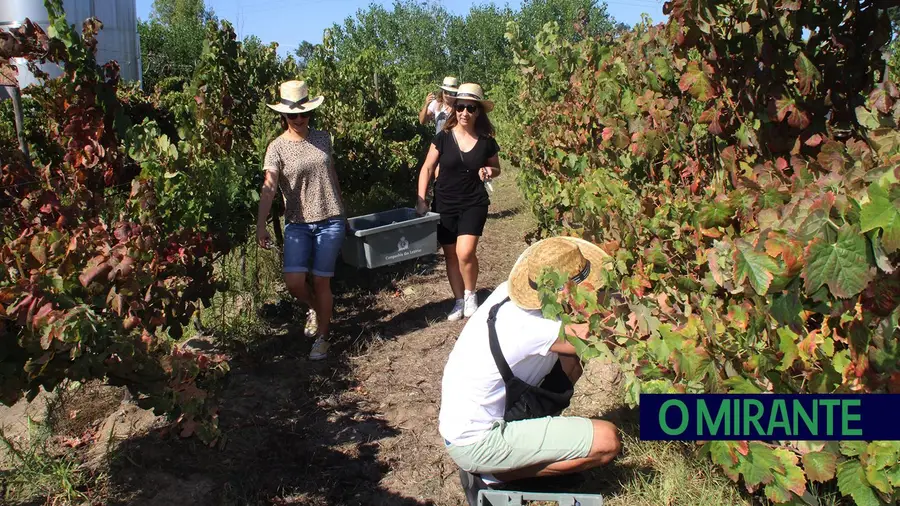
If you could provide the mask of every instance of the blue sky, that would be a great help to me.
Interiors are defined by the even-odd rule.
[[[240,36],[255,35],[265,42],[278,42],[280,54],[284,54],[293,50],[303,39],[318,44],[325,29],[373,3],[389,6],[393,4],[392,0],[373,1],[369,0],[206,0],[206,5],[212,8],[218,17],[231,21]],[[663,0],[608,0],[606,9],[616,20],[631,25],[640,21],[641,13],[647,12],[655,22],[664,20],[662,12]],[[465,0],[440,0],[444,7],[450,12],[461,15],[467,13],[471,6],[488,2]],[[136,0],[138,18],[148,19],[153,0]],[[518,0],[495,0],[496,5],[508,4],[518,8]]]

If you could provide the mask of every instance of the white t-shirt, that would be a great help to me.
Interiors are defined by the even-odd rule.
[[[452,110],[447,104],[440,105],[436,100],[432,100],[429,104],[427,109],[434,119],[436,123],[436,133],[440,132],[446,120],[449,116]]]
[[[490,351],[487,319],[490,309],[508,296],[508,287],[505,281],[483,302],[478,310],[468,321],[458,339],[444,369],[439,427],[442,437],[456,445],[472,444],[480,440],[495,422],[503,419],[506,399],[505,386]],[[532,385],[537,385],[552,369],[558,358],[550,349],[560,335],[561,322],[545,319],[539,311],[526,311],[509,301],[499,309],[496,324],[498,339],[502,352],[516,377]]]

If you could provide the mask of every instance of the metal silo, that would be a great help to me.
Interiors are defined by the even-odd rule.
[[[137,31],[137,20],[135,0],[63,0],[67,22],[79,31],[84,20],[90,17],[95,17],[103,23],[103,28],[98,36],[97,59],[99,65],[115,59],[120,64],[122,80],[141,81],[140,49]],[[0,27],[6,29],[18,26],[27,18],[38,24],[46,31],[49,25],[48,15],[42,0],[0,0]],[[20,88],[37,82],[24,63],[18,64]],[[60,70],[55,65],[47,64],[41,68],[52,76],[60,75]]]

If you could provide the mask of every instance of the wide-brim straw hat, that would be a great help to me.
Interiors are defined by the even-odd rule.
[[[456,100],[468,100],[480,102],[485,112],[490,112],[494,106],[493,102],[484,98],[484,93],[480,85],[473,83],[465,83],[458,87],[456,94]]]
[[[266,104],[271,109],[281,114],[301,113],[311,111],[319,107],[324,101],[324,97],[320,96],[310,99],[309,94],[308,87],[305,81],[298,81],[294,80],[285,82],[280,85],[280,102],[275,104]]]
[[[456,77],[448,76],[443,79],[442,85],[440,85],[440,89],[452,93],[457,93],[459,85],[459,81]]]
[[[544,268],[556,269],[580,285],[588,285],[596,291],[604,286],[602,270],[611,268],[610,255],[593,243],[579,238],[569,237],[554,237],[539,241],[528,248],[521,254],[511,271],[508,280],[509,298],[518,306],[527,310],[540,310],[542,306],[538,290],[537,280]]]

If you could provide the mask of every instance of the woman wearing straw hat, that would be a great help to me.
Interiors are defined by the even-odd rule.
[[[575,383],[582,375],[582,367],[574,346],[562,334],[585,340],[589,330],[588,324],[566,324],[543,317],[537,283],[544,268],[557,270],[583,288],[598,290],[604,285],[602,271],[610,266],[608,254],[594,244],[578,238],[556,237],[538,242],[526,249],[513,267],[507,280],[496,289],[465,325],[448,359],[443,373],[439,428],[448,453],[461,469],[460,477],[470,504],[475,505],[478,491],[502,483],[528,478],[576,473],[610,463],[622,448],[616,426],[608,421],[558,415],[569,404]],[[544,402],[532,403],[522,387],[522,383],[548,394]]]
[[[334,165],[331,137],[328,132],[310,129],[311,114],[325,101],[322,96],[310,98],[307,84],[302,81],[288,81],[280,85],[280,103],[267,105],[280,115],[284,132],[269,144],[264,161],[265,175],[257,221],[257,239],[260,247],[268,248],[271,240],[266,224],[277,186],[281,189],[285,201],[284,272],[285,282],[291,294],[310,307],[304,332],[307,337],[316,337],[309,358],[315,360],[326,358],[329,345],[327,338],[333,310],[333,299],[330,283],[345,235],[346,223],[340,189]],[[307,275],[311,272],[313,291],[309,291]]]
[[[441,215],[436,234],[445,254],[449,282],[456,303],[447,318],[452,321],[471,316],[479,308],[475,292],[479,269],[476,249],[486,221],[490,202],[484,182],[500,175],[499,147],[493,136],[494,131],[487,114],[493,109],[493,103],[485,99],[481,86],[467,82],[458,88],[453,110],[440,132],[435,136],[419,175],[416,210],[421,215],[427,211],[426,194],[437,164],[441,167],[439,176],[435,179],[433,210]]]
[[[433,93],[429,93],[422,108],[419,113],[419,118],[420,124],[424,125],[428,120],[434,120],[436,125],[436,133],[440,132],[448,117],[452,114],[455,95],[459,86],[457,78],[450,76],[444,78],[442,84],[439,88],[441,90],[437,96]]]

